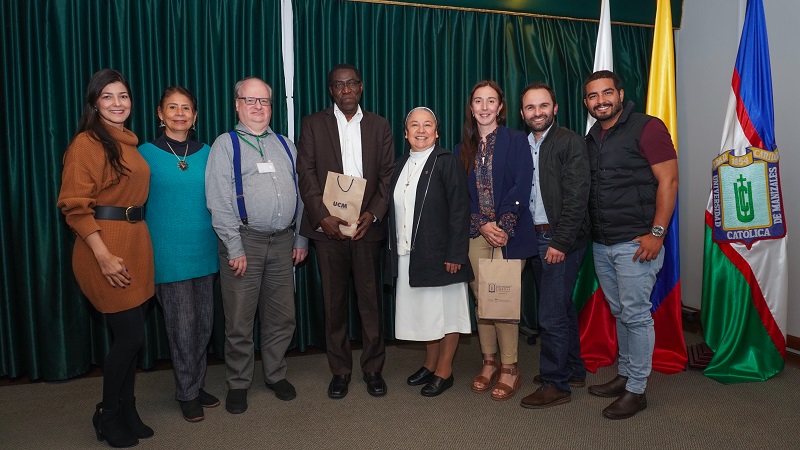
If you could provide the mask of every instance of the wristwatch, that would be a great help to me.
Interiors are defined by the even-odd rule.
[[[666,230],[665,228],[659,225],[654,225],[651,229],[651,234],[656,237],[661,237],[665,234]]]

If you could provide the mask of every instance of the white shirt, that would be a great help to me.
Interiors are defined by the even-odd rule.
[[[344,114],[335,103],[334,105],[334,115],[336,119],[339,134],[340,146],[342,153],[342,161],[344,174],[353,177],[363,178],[362,142],[361,141],[360,123],[363,118],[363,113],[360,106],[354,116],[348,121]]]
[[[413,234],[413,224],[417,187],[422,170],[433,150],[433,145],[429,149],[418,152],[411,151],[409,158],[406,162],[398,178],[393,195],[395,207],[395,218],[397,226],[397,251],[400,256],[409,254],[411,250]]]
[[[529,209],[532,215],[535,225],[549,224],[543,203],[540,186],[540,178],[539,155],[541,145],[552,127],[552,124],[543,134],[541,138],[537,142],[532,132],[528,135],[528,139],[530,146],[534,169],[533,173]]]

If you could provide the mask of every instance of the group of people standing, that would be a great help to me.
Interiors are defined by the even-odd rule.
[[[138,138],[124,126],[133,106],[130,86],[122,74],[108,68],[95,73],[88,84],[81,121],[65,155],[59,204],[76,236],[72,265],[80,287],[95,308],[103,314],[114,339],[104,363],[103,396],[92,418],[98,438],[122,448],[154,435],[136,411],[134,388],[137,355],[144,341],[144,303],[155,295],[163,310],[175,375],[177,400],[186,421],[203,420],[203,409],[220,405],[220,400],[204,390],[207,347],[213,323],[213,283],[219,271],[225,321],[226,409],[233,414],[245,413],[255,365],[253,326],[258,312],[264,384],[281,400],[292,400],[298,394],[287,378],[286,353],[295,330],[294,267],[307,257],[310,238],[314,244],[322,284],[327,358],[332,376],[326,392],[332,400],[346,397],[353,372],[347,317],[350,281],[355,286],[363,346],[359,364],[368,394],[382,397],[388,390],[382,375],[385,358],[381,307],[382,279],[396,286],[395,334],[398,339],[425,342],[424,364],[406,380],[424,396],[435,397],[454,385],[452,365],[460,334],[470,334],[469,288],[477,295],[478,261],[499,249],[505,259],[531,259],[539,295],[540,373],[533,379],[542,385],[520,402],[524,408],[546,408],[571,401],[571,388],[585,386],[586,370],[580,355],[577,314],[571,296],[587,244],[592,239],[597,276],[617,322],[620,374],[608,383],[589,387],[590,394],[616,398],[602,413],[613,420],[631,417],[646,407],[645,388],[652,361],[654,335],[649,296],[663,260],[663,237],[674,207],[677,184],[677,161],[671,139],[662,121],[633,111],[616,73],[596,71],[584,82],[584,104],[597,122],[585,139],[555,123],[558,107],[554,91],[544,83],[530,83],[520,95],[520,114],[531,133],[506,128],[507,103],[500,85],[488,79],[475,84],[467,102],[461,142],[452,153],[437,144],[440,117],[424,105],[410,109],[403,123],[407,149],[396,161],[390,122],[359,107],[364,87],[360,70],[344,63],[331,68],[326,82],[334,105],[303,118],[298,145],[271,130],[272,88],[258,77],[244,78],[234,86],[234,103],[239,122],[210,146],[197,142],[192,134],[198,116],[197,99],[188,89],[173,85],[164,91],[156,111],[163,134],[137,148]],[[517,393],[523,377],[517,366],[518,323],[477,318],[483,364],[470,386],[475,393],[491,391],[492,400],[508,400]],[[331,214],[322,199],[329,171],[367,180],[359,218],[353,225]],[[342,232],[346,226],[355,228],[350,237]]]

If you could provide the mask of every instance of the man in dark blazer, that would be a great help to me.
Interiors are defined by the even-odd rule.
[[[328,90],[334,102],[333,106],[303,118],[298,146],[297,168],[301,196],[305,205],[305,213],[301,222],[301,234],[313,240],[315,244],[322,283],[326,326],[326,343],[329,365],[333,376],[328,389],[328,397],[337,399],[346,396],[352,372],[352,361],[347,322],[349,282],[351,275],[356,289],[358,310],[361,319],[363,350],[360,363],[368,393],[374,396],[383,396],[387,389],[381,374],[385,357],[382,329],[380,266],[380,255],[386,234],[384,219],[387,212],[388,187],[394,164],[394,144],[389,122],[380,116],[361,109],[359,104],[363,90],[361,73],[356,67],[340,63],[328,73]],[[339,225],[352,225],[332,215],[322,201],[328,171],[367,179],[359,220],[352,237],[343,236]]]

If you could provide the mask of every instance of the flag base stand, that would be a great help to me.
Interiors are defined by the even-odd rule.
[[[706,343],[704,342],[698,344],[687,346],[688,362],[689,367],[697,369],[703,369],[707,368],[714,354],[714,353]]]

